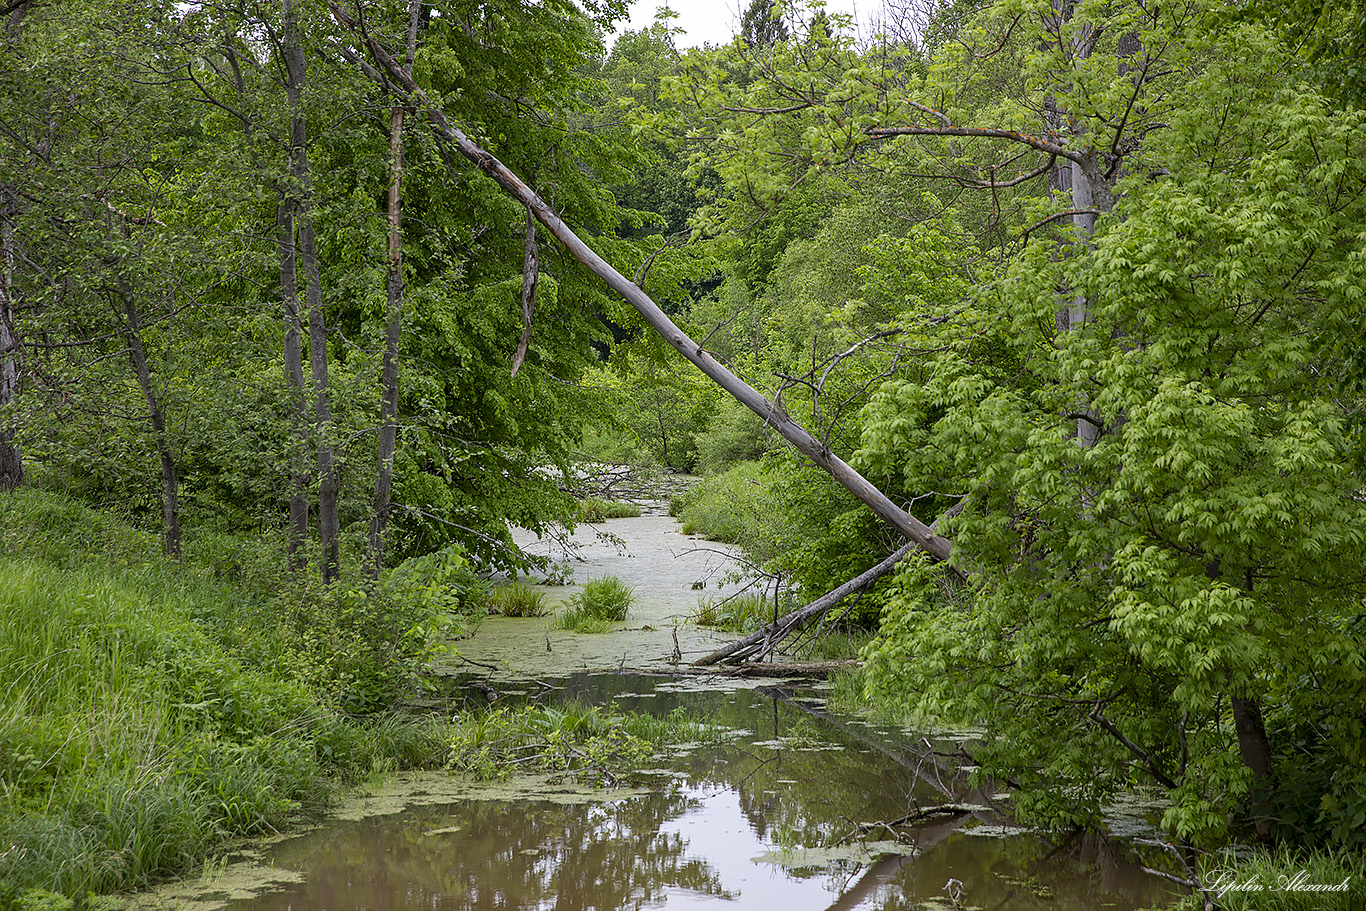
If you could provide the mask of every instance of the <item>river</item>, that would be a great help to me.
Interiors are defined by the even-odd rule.
[[[1006,795],[973,791],[962,769],[946,758],[955,741],[888,729],[826,712],[821,688],[799,683],[665,675],[684,661],[727,637],[686,623],[699,594],[722,595],[735,591],[733,552],[683,536],[666,516],[642,516],[580,531],[571,545],[575,582],[610,573],[636,586],[637,604],[617,631],[594,635],[552,630],[547,619],[491,619],[458,645],[463,656],[446,667],[452,697],[471,701],[576,700],[662,714],[680,707],[732,732],[726,741],[680,748],[616,790],[596,790],[533,777],[486,785],[443,774],[401,775],[352,801],[325,826],[236,857],[204,881],[165,890],[166,901],[188,908],[240,911],[558,911],[642,909],[825,909],[1051,911],[1130,910],[1172,903],[1174,887],[1143,872],[1132,845],[1115,834],[1049,838],[1012,825]],[[1132,834],[1146,825],[1140,807],[1111,820],[1117,835]],[[577,590],[572,585],[546,587],[551,602],[563,603]],[[946,805],[911,827],[882,825]]]

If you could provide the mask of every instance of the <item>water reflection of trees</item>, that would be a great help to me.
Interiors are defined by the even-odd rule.
[[[916,782],[915,774],[859,732],[841,731],[788,704],[756,694],[736,694],[706,706],[703,716],[712,723],[751,732],[745,743],[707,746],[673,762],[687,786],[607,804],[561,804],[507,800],[475,802],[339,827],[280,849],[280,866],[309,869],[308,881],[293,893],[252,905],[253,911],[483,911],[637,909],[665,903],[670,891],[732,899],[705,858],[707,844],[687,844],[680,833],[661,831],[699,804],[690,794],[734,789],[742,812],[759,839],[784,845],[819,846],[842,840],[858,823],[898,818],[917,805],[943,802],[945,791]],[[833,911],[858,908],[900,911],[948,899],[943,887],[951,877],[965,883],[967,905],[1016,911],[1081,911],[1101,899],[1132,907],[1162,901],[1162,889],[1110,853],[1106,841],[1080,840],[1059,851],[1043,840],[974,838],[953,834],[961,819],[917,831],[922,853],[910,859],[889,856],[866,866],[841,859],[788,876],[824,876]],[[662,693],[652,708],[665,712],[688,699]]]
[[[678,834],[660,832],[663,821],[682,815],[693,801],[677,789],[607,804],[577,805],[491,801],[462,803],[444,812],[425,811],[361,822],[281,846],[276,861],[280,866],[309,868],[308,880],[293,891],[252,905],[260,911],[400,911],[487,911],[552,907],[559,911],[637,909],[658,900],[666,889],[678,889],[729,898],[714,872],[701,859],[687,857],[687,845]]]

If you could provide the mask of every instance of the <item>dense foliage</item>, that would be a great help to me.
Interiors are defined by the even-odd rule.
[[[7,492],[2,726],[7,835],[17,846],[0,875],[27,885],[62,843],[94,864],[52,881],[62,891],[114,888],[181,868],[212,836],[271,825],[327,774],[354,774],[368,762],[345,719],[394,705],[447,633],[487,607],[482,573],[527,566],[509,531],[598,519],[607,504],[575,504],[568,481],[580,460],[630,461],[709,474],[679,505],[688,527],[734,541],[797,594],[814,598],[895,552],[900,535],[682,360],[594,280],[480,169],[464,167],[366,51],[358,31],[379,40],[447,118],[508,166],[718,360],[743,377],[913,516],[954,542],[947,565],[916,557],[861,595],[849,616],[877,630],[865,651],[868,693],[925,721],[981,726],[980,774],[1015,787],[1021,814],[1051,826],[1092,823],[1117,791],[1154,787],[1171,800],[1162,823],[1182,841],[1214,844],[1231,836],[1359,850],[1366,827],[1366,512],[1361,394],[1366,385],[1366,191],[1359,3],[1009,1],[949,3],[866,42],[818,5],[754,0],[732,44],[680,52],[665,19],[606,45],[620,2],[325,3],[22,0],[7,6],[0,83],[0,488]],[[178,779],[175,804],[145,811],[181,834],[126,864],[102,824],[143,813],[136,783],[153,773]],[[142,770],[102,721],[111,700],[148,706],[139,735],[175,750]],[[185,596],[158,595],[135,567],[151,528],[186,566]],[[611,612],[575,611],[600,628],[624,613],[630,593],[616,590]],[[252,596],[215,602],[210,571]],[[538,610],[510,588],[495,596],[507,614]],[[130,560],[105,531],[128,520]]]
[[[915,560],[870,598],[884,609],[880,633],[865,651],[870,690],[929,722],[982,723],[990,734],[974,752],[984,774],[1021,786],[1016,805],[1030,818],[1056,825],[1093,822],[1102,802],[1134,785],[1160,787],[1173,799],[1163,823],[1181,839],[1211,842],[1235,832],[1305,844],[1356,844],[1366,812],[1366,757],[1361,751],[1363,533],[1359,366],[1366,241],[1359,109],[1316,91],[1321,66],[1260,18],[1193,1],[1174,8],[1009,3],[948,11],[928,27],[934,47],[888,42],[862,50],[827,20],[788,11],[791,38],[766,47],[743,43],[689,58],[672,88],[677,107],[647,122],[688,136],[731,191],[698,220],[738,226],[767,210],[767,227],[742,236],[727,286],[693,313],[721,330],[711,342],[838,447],[855,447],[863,473],[953,540],[955,573]],[[896,546],[863,511],[782,450],[768,451],[763,467],[725,473],[682,505],[684,518],[752,549],[815,594],[867,567]]]

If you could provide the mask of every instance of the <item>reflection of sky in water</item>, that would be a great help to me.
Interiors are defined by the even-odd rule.
[[[822,852],[830,834],[848,833],[855,819],[891,819],[904,807],[906,779],[871,756],[842,751],[805,754],[787,749],[779,754],[753,745],[702,750],[680,761],[689,782],[604,802],[516,800],[518,784],[505,785],[499,797],[417,808],[402,814],[343,822],[276,846],[274,864],[306,872],[302,884],[232,906],[232,911],[631,911],[638,909],[774,909],[778,911],[927,911],[951,907],[943,890],[950,877],[963,881],[967,907],[1009,911],[1127,911],[1168,901],[1171,893],[1100,839],[1086,839],[1053,854],[1056,845],[1034,837],[990,838],[962,834],[957,820],[920,831],[921,854],[870,861],[853,846]]]
[[[831,891],[829,878],[822,876],[799,878],[780,865],[760,859],[774,847],[759,838],[743,812],[736,792],[725,787],[698,793],[702,805],[665,824],[660,831],[679,834],[688,846],[688,855],[703,858],[718,876],[721,886],[734,898],[733,903],[714,896],[670,888],[664,907],[668,911],[728,904],[744,908],[763,908],[778,911],[801,911],[826,908],[838,895]]]

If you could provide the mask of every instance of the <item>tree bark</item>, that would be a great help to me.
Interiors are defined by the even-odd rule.
[[[285,319],[284,352],[284,371],[291,401],[293,443],[291,457],[291,483],[289,509],[288,551],[291,568],[301,569],[304,548],[309,532],[309,506],[307,492],[310,467],[308,452],[308,420],[306,390],[302,369],[302,340],[301,317],[297,293],[297,258],[292,200],[286,197],[281,199],[277,209],[277,245],[279,258],[282,305]]]
[[[372,578],[377,578],[383,565],[385,532],[392,505],[392,476],[397,437],[399,347],[401,338],[403,297],[401,191],[404,160],[403,131],[406,110],[402,103],[395,103],[390,120],[390,186],[387,200],[388,254],[386,281],[386,327],[381,379],[381,422],[378,445],[378,465],[367,561]],[[430,19],[431,7],[422,0],[410,0],[404,71],[411,75],[414,62],[418,35]]]
[[[140,319],[132,289],[125,277],[119,276],[118,288],[122,306],[123,335],[126,341],[132,366],[145,400],[159,458],[163,493],[163,514],[165,551],[170,556],[179,556],[181,549],[180,530],[178,516],[178,474],[166,431],[164,416],[152,382],[141,335]]]
[[[1233,697],[1231,701],[1235,728],[1238,739],[1241,757],[1244,763],[1253,772],[1254,784],[1268,784],[1273,778],[1272,755],[1259,701],[1255,698]]]
[[[309,332],[310,359],[317,451],[319,528],[322,556],[322,577],[325,584],[335,579],[339,558],[339,525],[337,509],[338,486],[334,464],[325,318],[312,215],[310,174],[306,146],[306,123],[303,96],[307,81],[305,56],[298,30],[294,0],[284,0],[284,59],[290,120],[290,162],[299,240],[298,251],[303,264]]]
[[[553,209],[508,168],[451,124],[437,105],[402,68],[390,53],[362,30],[335,2],[328,1],[335,18],[353,32],[369,49],[384,70],[423,109],[440,140],[442,153],[449,161],[451,148],[473,163],[513,197],[528,207],[549,233],[559,241],[569,253],[629,302],[663,338],[714,382],[756,414],[797,449],[909,539],[937,560],[948,561],[952,544],[896,504],[787,415],[782,408],[729,371],[676,326],[645,292],[600,257],[561,220]]]
[[[403,162],[403,138],[404,107],[396,103],[391,115],[390,128],[390,184],[387,203],[388,236],[388,257],[386,282],[387,300],[387,315],[381,379],[381,419],[378,448],[378,471],[376,479],[373,516],[370,529],[369,553],[367,559],[372,577],[378,577],[383,561],[385,532],[391,504],[393,468],[397,434],[398,385],[398,363],[403,297],[401,226],[401,182]]]
[[[0,189],[0,290],[0,490],[11,491],[22,485],[24,478],[22,452],[15,438],[17,429],[12,419],[5,412],[14,402],[18,392],[18,373],[22,352],[14,322],[14,275],[16,259],[14,228],[17,206],[12,188],[4,187]]]

